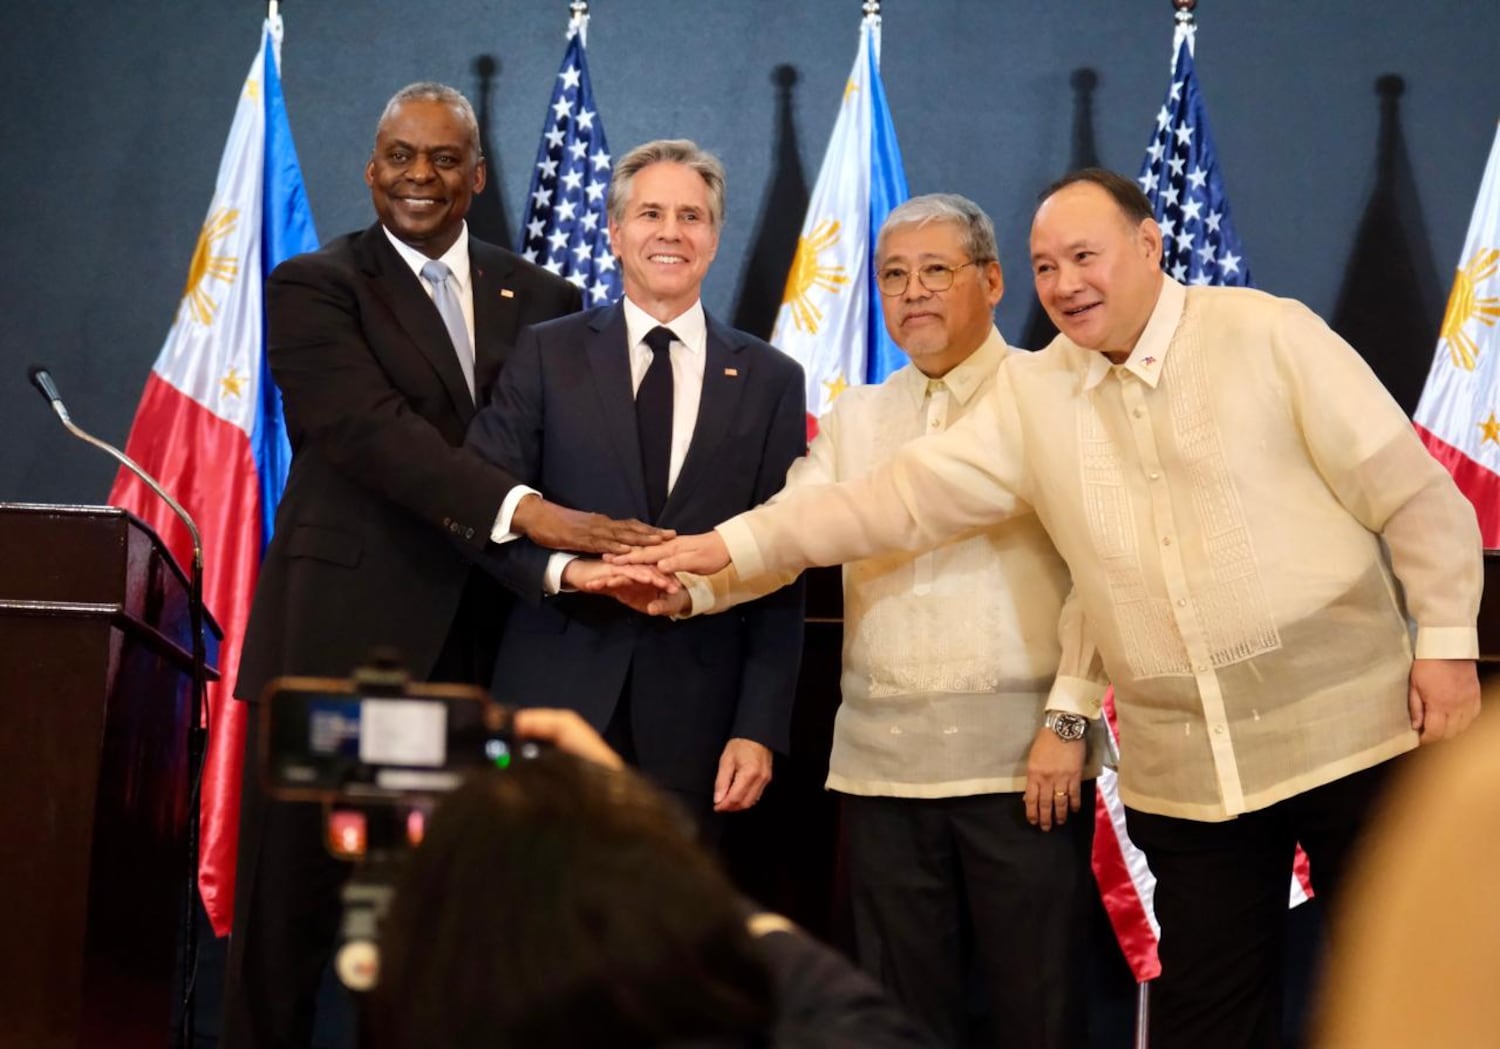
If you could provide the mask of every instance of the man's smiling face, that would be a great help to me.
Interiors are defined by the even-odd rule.
[[[451,105],[437,101],[412,100],[398,105],[381,123],[365,173],[375,209],[383,225],[400,240],[432,258],[438,258],[455,243],[474,194],[484,189],[486,173],[472,130]]]
[[[719,238],[707,183],[698,172],[683,164],[661,161],[642,168],[631,180],[628,199],[610,224],[611,247],[621,266],[625,294],[637,305],[661,321],[670,320],[697,302],[703,279],[717,251]]]
[[[1122,362],[1134,347],[1154,310],[1163,277],[1160,266],[1162,245],[1159,227],[1149,218],[1134,226],[1106,190],[1090,182],[1075,182],[1050,195],[1037,210],[1031,233],[1032,266],[1038,298],[1057,329],[1081,347],[1105,353]]]

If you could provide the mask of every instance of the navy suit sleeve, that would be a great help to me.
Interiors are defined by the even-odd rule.
[[[523,484],[535,485],[540,474],[544,387],[540,340],[533,328],[522,331],[512,356],[501,372],[489,404],[473,417],[464,445]],[[523,538],[501,544],[489,543],[481,552],[468,551],[476,563],[523,599],[535,604],[542,600],[545,569],[552,552]]]
[[[741,685],[731,737],[752,739],[785,754],[790,743],[790,726],[804,638],[804,583],[800,577],[795,583],[746,605],[740,610],[746,629],[746,655],[741,672]],[[806,452],[805,402],[802,370],[794,365],[788,367],[768,425],[755,486],[756,504],[765,502],[783,488],[788,468]]]

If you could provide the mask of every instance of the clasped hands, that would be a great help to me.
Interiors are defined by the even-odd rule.
[[[683,571],[706,576],[729,565],[728,551],[717,532],[697,535],[683,536],[648,546],[637,546],[626,552],[606,553],[602,560],[578,558],[568,564],[562,575],[563,585],[580,591],[608,595],[635,610],[650,615],[677,616],[691,612],[691,597],[676,574]]]

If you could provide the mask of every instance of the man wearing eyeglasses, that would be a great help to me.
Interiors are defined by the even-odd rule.
[[[1097,747],[1090,755],[1086,714],[1097,713],[1100,688],[1082,680],[1082,667],[1058,677],[1060,655],[1076,664],[1084,652],[1081,617],[1073,615],[1068,571],[1033,514],[976,531],[926,553],[885,555],[845,566],[842,702],[836,718],[827,786],[842,793],[859,962],[949,1046],[1079,1047],[1084,1040],[1082,988]],[[983,399],[1009,349],[992,321],[1004,288],[991,221],[977,205],[959,195],[936,194],[910,199],[890,214],[876,241],[877,277],[887,330],[912,362],[879,385],[846,389],[823,418],[809,452],[789,473],[785,491],[865,476],[915,438],[947,429]],[[732,567],[665,599],[676,613],[717,611],[773,590],[796,573],[739,580]],[[969,988],[982,988],[990,1030],[970,1022]]]

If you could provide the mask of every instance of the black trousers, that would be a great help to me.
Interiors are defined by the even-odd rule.
[[[1062,826],[1045,833],[1027,823],[1020,793],[934,799],[844,796],[843,803],[858,961],[948,1046],[994,1045],[1022,1049],[1070,1049],[1086,1044],[1087,937],[1093,887],[1091,871],[1094,783],[1084,783],[1083,807]],[[972,1021],[967,991],[977,989],[990,1031]]]
[[[1127,808],[1127,827],[1132,840],[1144,853],[1157,880],[1154,905],[1161,932],[1159,952],[1163,973],[1151,984],[1150,1041],[1151,1049],[1274,1049],[1281,1045],[1282,1005],[1290,873],[1298,842],[1308,855],[1314,890],[1326,914],[1392,763],[1387,762],[1226,822],[1204,822],[1154,815]]]
[[[258,711],[251,709],[241,801],[241,820],[236,873],[236,899],[227,970],[221,1040],[222,1049],[307,1049],[313,1038],[319,989],[337,940],[342,911],[340,892],[351,873],[352,864],[334,859],[324,846],[323,808],[316,804],[273,801],[262,794],[257,773]],[[498,618],[506,598],[503,590],[474,570],[436,664],[426,675],[428,680],[489,685],[498,641]]]

